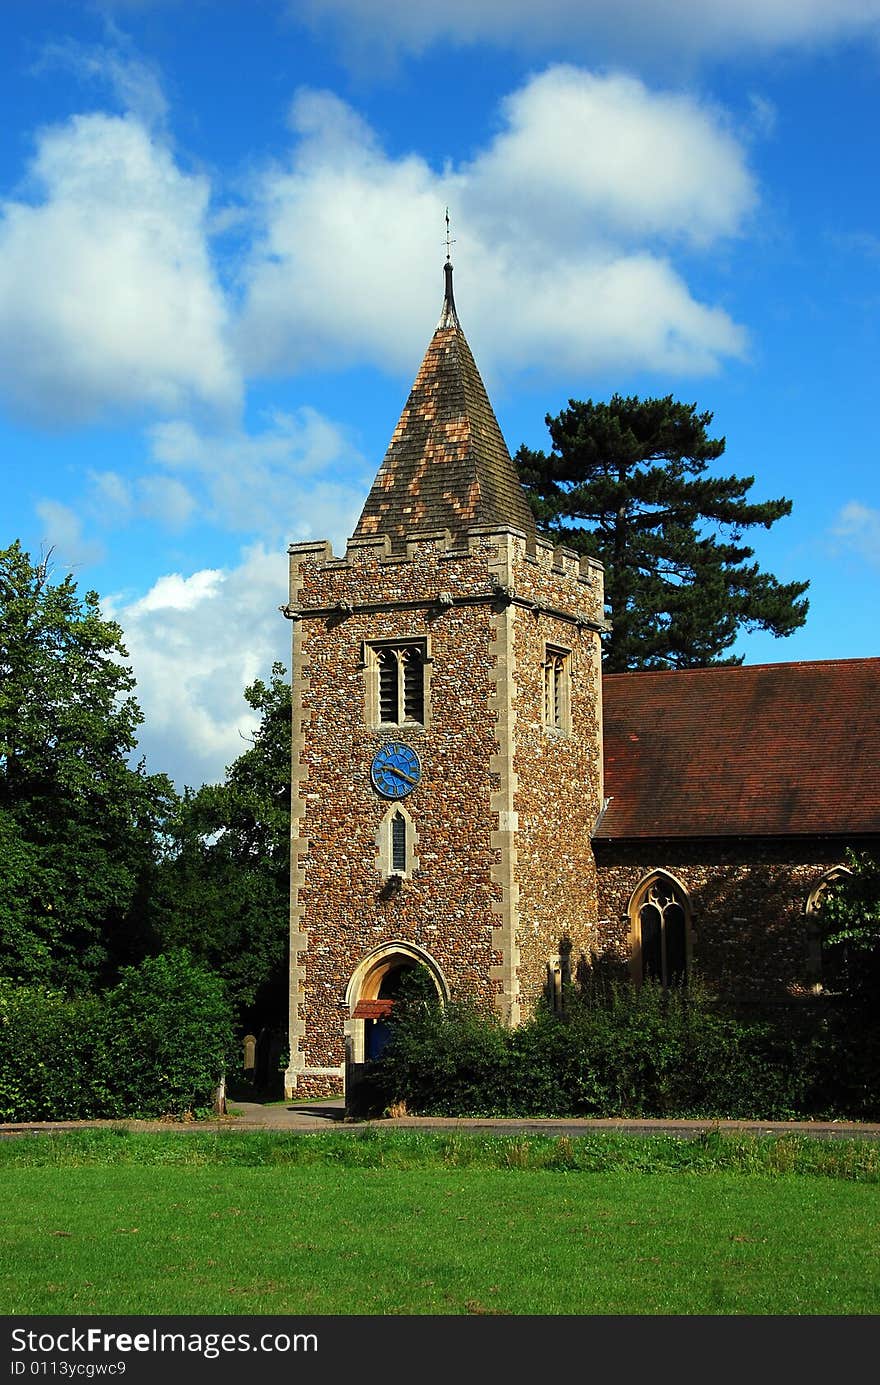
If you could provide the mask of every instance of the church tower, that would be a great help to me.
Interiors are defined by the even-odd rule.
[[[402,974],[421,966],[443,998],[466,993],[513,1025],[530,1012],[539,996],[596,937],[596,885],[590,836],[602,802],[600,634],[604,628],[602,566],[541,539],[457,316],[448,259],[442,314],[344,557],[335,557],[328,542],[291,544],[288,616],[293,628],[293,684],[290,981],[290,1058],[285,1092],[309,1097],[340,1092],[348,1065],[377,1055]]]

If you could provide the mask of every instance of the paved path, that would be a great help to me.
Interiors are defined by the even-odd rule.
[[[341,1099],[303,1104],[291,1103],[264,1104],[230,1100],[228,1116],[199,1122],[124,1120],[35,1122],[0,1125],[0,1137],[88,1128],[124,1128],[149,1131],[224,1132],[257,1129],[307,1133],[336,1129],[351,1132],[372,1128],[384,1130],[415,1129],[433,1131],[476,1132],[486,1134],[547,1134],[574,1137],[603,1132],[633,1133],[643,1135],[669,1134],[691,1139],[706,1131],[763,1135],[800,1134],[821,1138],[853,1138],[880,1139],[880,1123],[679,1120],[567,1119],[476,1119],[425,1117],[405,1117],[368,1121],[346,1121]]]
[[[489,1134],[543,1134],[576,1136],[604,1132],[651,1134],[672,1134],[692,1138],[711,1129],[758,1134],[801,1133],[825,1138],[854,1137],[880,1139],[880,1124],[833,1122],[772,1122],[639,1119],[564,1119],[400,1117],[358,1122],[345,1122],[343,1103],[339,1100],[298,1106],[294,1103],[266,1106],[243,1102],[231,1103],[231,1109],[241,1113],[224,1124],[234,1123],[237,1128],[266,1128],[286,1130],[314,1130],[337,1128],[357,1130],[366,1128],[477,1132]]]

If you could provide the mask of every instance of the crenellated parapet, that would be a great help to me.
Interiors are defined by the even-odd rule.
[[[462,557],[485,548],[487,539],[491,545],[500,540],[509,539],[511,550],[517,557],[544,569],[568,574],[590,585],[603,570],[601,562],[590,555],[580,554],[564,545],[556,545],[543,536],[529,537],[524,530],[508,525],[473,525],[455,539],[449,529],[415,530],[407,533],[403,549],[394,552],[389,534],[358,536],[348,539],[344,555],[335,555],[330,540],[292,542],[288,547],[290,558],[305,559],[325,565],[344,564],[356,566],[379,561],[394,564],[413,560],[425,552],[433,552],[451,558]]]
[[[539,615],[544,613],[600,633],[609,628],[604,616],[603,566],[595,559],[541,539],[531,541],[524,532],[510,526],[472,526],[466,533],[467,545],[454,542],[449,530],[410,533],[404,553],[393,553],[388,535],[350,539],[344,556],[336,557],[329,542],[309,542],[290,545],[290,598],[283,612],[289,619],[345,617],[359,611],[371,611],[394,605],[447,610],[456,605],[486,603],[524,607]]]

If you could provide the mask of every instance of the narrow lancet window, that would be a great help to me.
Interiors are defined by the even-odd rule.
[[[402,814],[398,811],[393,816],[391,826],[391,863],[392,871],[401,873],[406,870],[407,862],[407,824]]]
[[[418,860],[416,856],[417,835],[413,819],[403,805],[394,805],[384,814],[376,834],[377,855],[376,864],[381,880],[395,891],[418,870]]]

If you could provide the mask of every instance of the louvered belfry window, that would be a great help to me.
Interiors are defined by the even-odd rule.
[[[379,678],[380,718],[382,722],[398,723],[400,719],[399,674],[399,660],[397,651],[387,647],[379,653]]]
[[[425,719],[425,681],[424,670],[425,652],[422,642],[412,642],[394,646],[384,646],[377,651],[379,683],[379,718],[381,723],[398,725],[408,722],[423,723]]]
[[[424,664],[422,650],[416,646],[411,646],[403,650],[401,658],[404,719],[420,722],[424,721]]]
[[[544,668],[544,721],[546,726],[562,730],[569,730],[569,656],[568,652],[547,647]]]

